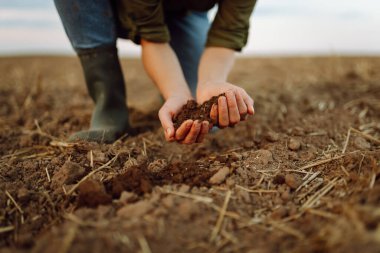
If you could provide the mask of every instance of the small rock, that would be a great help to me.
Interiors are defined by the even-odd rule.
[[[358,149],[364,150],[365,149],[369,149],[371,148],[371,144],[368,141],[363,138],[359,136],[357,136],[356,138],[355,136],[354,142],[354,146]]]
[[[178,191],[181,192],[185,193],[189,192],[190,188],[190,186],[188,185],[183,184],[179,187]]]
[[[275,132],[271,131],[267,132],[265,135],[265,139],[271,142],[277,142],[279,139],[279,134]]]
[[[256,156],[255,160],[256,160],[258,164],[260,164],[264,166],[268,164],[269,162],[273,161],[273,159],[272,152],[268,150],[262,149],[259,150],[255,152]]]
[[[83,167],[78,164],[74,162],[68,161],[66,161],[62,167],[56,172],[52,178],[52,183],[55,187],[59,187],[65,184],[67,185],[69,184],[73,184],[79,180],[85,175],[86,171]]]
[[[136,194],[132,192],[123,191],[120,196],[119,201],[123,203],[130,203],[134,202],[138,200],[138,198],[137,194]]]
[[[141,217],[153,209],[153,207],[152,203],[146,200],[144,200],[131,204],[129,204],[121,208],[117,211],[117,216],[121,217],[130,218],[139,218]]]
[[[91,179],[88,179],[79,185],[78,190],[78,206],[84,206],[94,208],[100,205],[104,205],[109,204],[112,202],[112,197],[106,193],[104,185],[99,181]]]
[[[285,183],[292,189],[297,189],[301,184],[302,183],[298,176],[294,174],[287,174],[285,177]]]
[[[209,179],[209,183],[212,184],[221,184],[225,180],[229,173],[229,168],[227,167],[223,167],[217,172]]]
[[[273,183],[279,185],[279,184],[283,184],[285,183],[285,179],[284,175],[280,174],[276,175],[273,179]]]
[[[301,146],[301,142],[298,139],[294,138],[290,138],[289,142],[288,143],[288,148],[293,151],[295,151],[299,150]]]

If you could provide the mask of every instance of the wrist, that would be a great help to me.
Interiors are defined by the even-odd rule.
[[[187,101],[193,99],[193,97],[189,89],[187,87],[185,88],[179,88],[171,91],[167,94],[166,99],[166,100],[172,98],[180,98]]]

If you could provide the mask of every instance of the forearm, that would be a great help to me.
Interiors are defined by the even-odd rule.
[[[206,82],[226,82],[229,74],[233,66],[234,62],[234,50],[218,47],[209,47],[205,49],[205,50],[201,58],[199,66],[198,75],[198,85],[203,85],[208,83]]]
[[[142,46],[142,58],[145,70],[157,86],[165,99],[167,99],[172,96],[180,94],[182,96],[186,96],[191,97],[191,93],[187,85],[179,63],[177,58],[174,52],[168,43],[153,43],[148,41],[142,40],[141,44]]]
[[[228,76],[234,64],[234,51],[226,48],[210,47],[203,52],[198,72],[197,102],[202,103],[214,96],[224,94],[224,96],[220,96],[216,105],[212,109],[210,113],[213,122],[217,123],[219,127],[225,127],[232,126],[238,123],[238,122],[246,119],[247,114],[254,115],[253,101],[246,91],[240,87],[227,82]]]

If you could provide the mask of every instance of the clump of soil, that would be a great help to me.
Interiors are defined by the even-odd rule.
[[[95,180],[89,179],[85,181],[78,187],[78,207],[84,206],[91,207],[96,207],[99,205],[104,205],[109,204],[113,201],[112,200],[111,196],[106,193],[104,186],[101,182]]]
[[[175,129],[179,128],[181,124],[185,121],[189,119],[203,121],[207,121],[212,124],[212,118],[211,120],[210,113],[211,109],[214,104],[217,104],[218,98],[221,96],[225,96],[225,94],[224,93],[217,96],[213,96],[212,98],[200,105],[197,104],[195,100],[190,100],[184,105],[179,113],[175,116],[173,120],[174,126]]]
[[[209,180],[215,173],[215,172],[199,166],[195,163],[173,163],[162,168],[159,172],[150,170],[148,165],[138,165],[130,167],[126,172],[118,175],[113,178],[106,184],[113,197],[119,198],[123,191],[133,192],[140,195],[142,194],[151,192],[154,186],[161,186],[167,184],[186,184],[192,187],[195,186],[210,186]]]

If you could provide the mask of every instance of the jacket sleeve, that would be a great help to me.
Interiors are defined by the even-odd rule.
[[[209,32],[207,41],[206,46],[224,47],[239,51],[246,45],[248,37],[249,29],[249,21],[254,7],[256,3],[256,0],[220,0],[218,6],[218,10]]]
[[[129,29],[129,38],[133,40],[136,43],[140,43],[141,38],[149,41],[156,42],[170,42],[170,35],[167,27],[165,23],[162,0],[118,0],[118,5],[119,19],[123,27]]]

